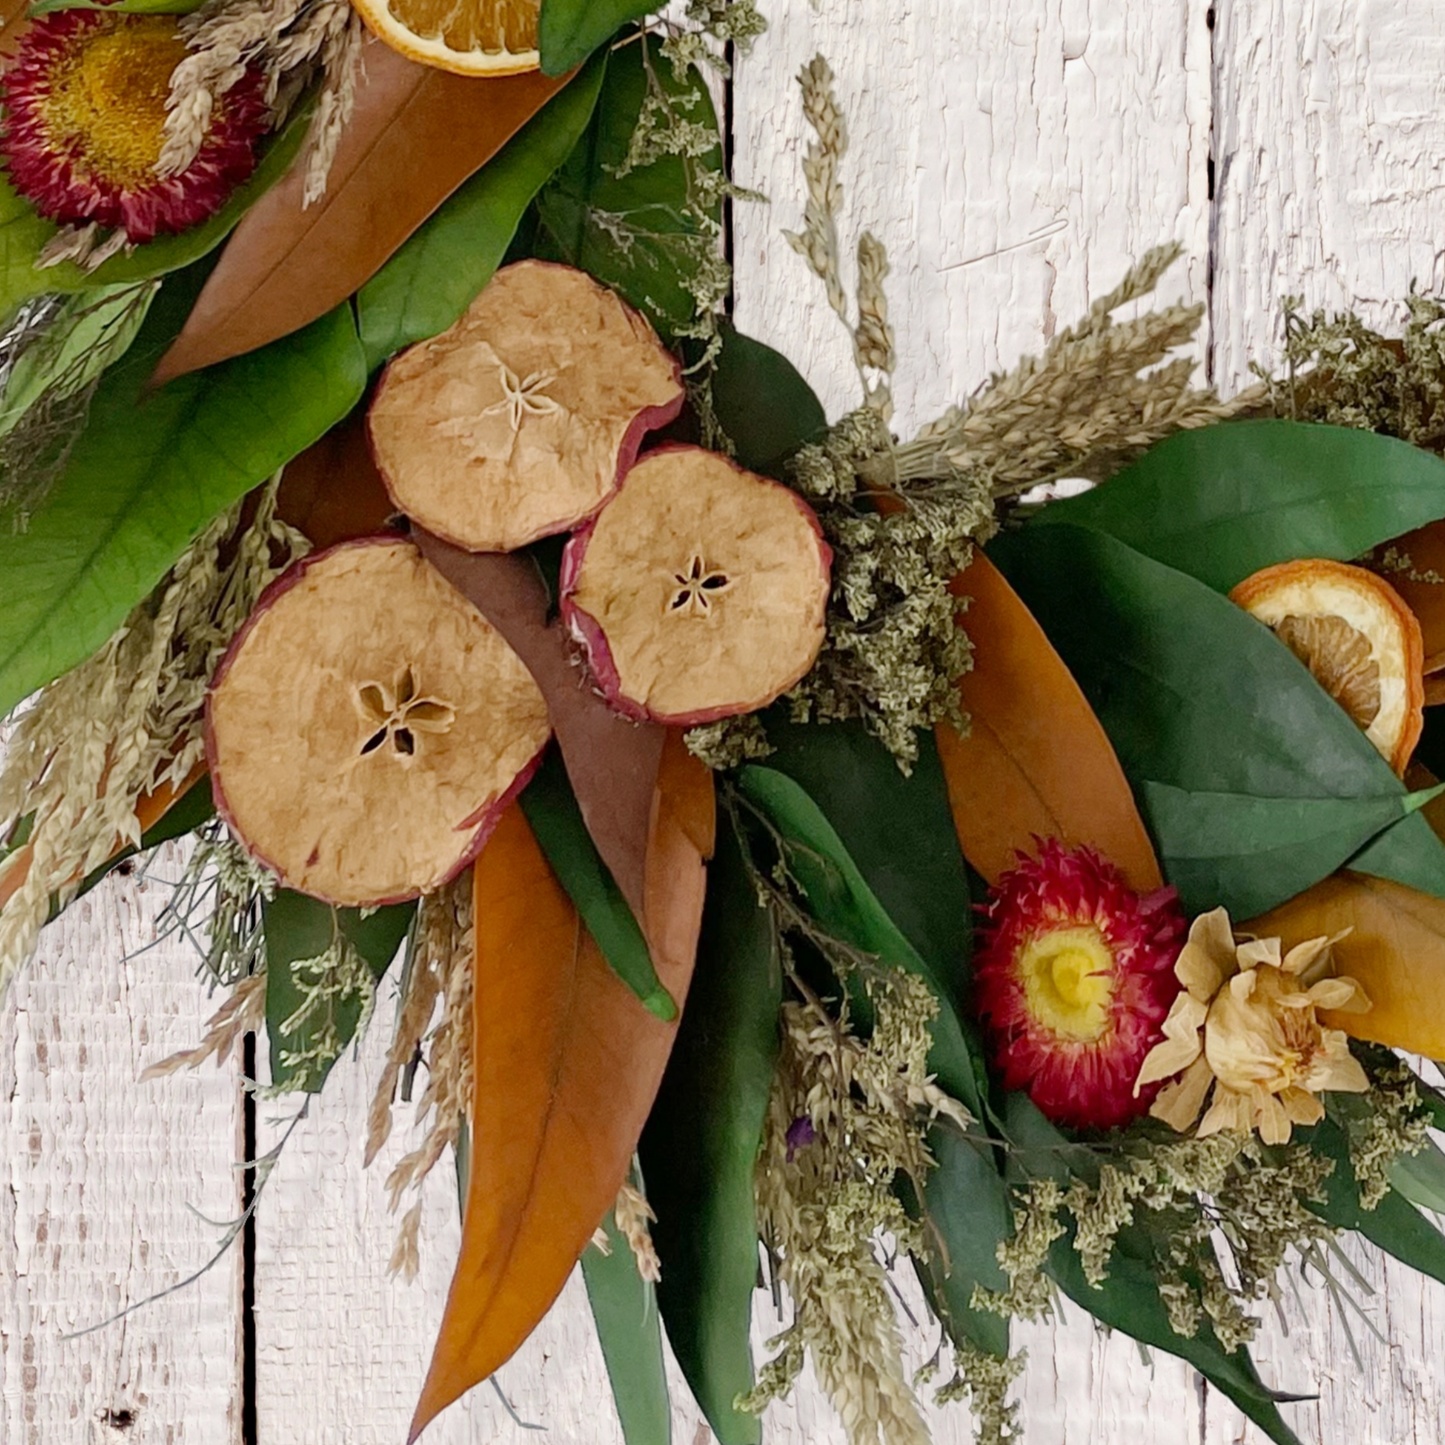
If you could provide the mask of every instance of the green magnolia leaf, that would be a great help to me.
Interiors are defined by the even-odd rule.
[[[722,347],[713,367],[712,396],[718,422],[735,445],[737,461],[747,469],[780,478],[782,463],[801,446],[821,434],[828,424],[822,405],[805,380],[783,354],[724,323],[720,328]]]
[[[925,959],[957,1011],[964,1013],[970,981],[973,907],[966,868],[954,828],[938,754],[931,734],[919,734],[919,756],[910,776],[904,775],[887,749],[859,721],[836,722],[824,727],[791,724],[779,709],[764,718],[775,753],[766,761],[799,784],[820,808],[886,913]],[[971,1051],[982,1057],[976,1042]]]
[[[651,40],[645,58],[642,42],[623,47],[611,54],[599,102],[587,131],[566,162],[536,199],[542,227],[534,250],[543,258],[563,261],[583,269],[643,311],[667,341],[692,323],[696,304],[688,285],[704,264],[715,264],[713,238],[703,237],[695,220],[688,215],[688,173],[680,157],[668,155],[623,173],[630,142],[648,94],[647,64],[680,121],[717,133],[716,117],[704,79],[693,69],[679,80]],[[722,154],[720,145],[693,159],[692,165],[721,175]],[[709,208],[716,218],[720,202]]]
[[[8,435],[43,397],[51,405],[79,394],[129,349],[139,332],[158,289],[158,282],[140,282],[101,287],[69,297],[43,331],[20,352],[9,372],[0,395],[0,436]]]
[[[523,216],[539,189],[566,159],[592,117],[607,65],[606,54],[597,56],[563,89],[555,95],[492,160],[448,198],[358,293],[359,327],[370,370],[406,345],[439,334],[461,316],[500,264]]]
[[[189,275],[164,285],[136,342],[95,391],[86,428],[76,441],[63,475],[20,533],[0,528],[0,574],[5,580],[5,607],[0,612],[0,715],[100,647],[207,523],[326,432],[361,396],[367,376],[349,305],[343,305],[291,337],[149,392],[148,376],[194,300],[196,278]]]
[[[103,878],[120,865],[140,853],[145,853],[166,842],[180,838],[192,832],[216,815],[209,773],[178,799],[153,826],[143,833],[139,848],[128,847],[87,875],[75,896],[80,897],[92,890]]]
[[[286,172],[297,155],[308,128],[312,106],[299,107],[280,134],[270,141],[254,173],[209,220],[176,235],[160,237],[110,259],[91,272],[69,261],[39,270],[32,264],[59,228],[38,215],[29,201],[17,194],[0,173],[0,319],[9,314],[18,303],[41,293],[85,291],[100,286],[152,279],[180,269],[213,251],[236,226],[247,209]]]
[[[939,1001],[940,1013],[933,1023],[928,1065],[942,1087],[981,1121],[985,1116],[980,1066],[952,1004],[950,989],[888,915],[821,809],[796,781],[774,768],[748,764],[738,775],[738,789],[783,839],[788,868],[806,893],[808,907],[820,924],[841,939],[925,980]],[[946,1121],[929,1130],[929,1146],[940,1165],[925,1178],[923,1209],[946,1248],[929,1273],[933,1293],[944,1300],[950,1327],[995,1353],[1006,1352],[1008,1335],[970,1306],[974,1288],[982,1282],[998,1288],[1002,1283],[995,1252],[998,1240],[1006,1236],[1009,1217],[1005,1192],[989,1143],[961,1137]],[[860,988],[849,989],[854,1014],[866,1027],[870,1011]]]
[[[1439,845],[1439,839],[1423,814],[1415,812],[1393,824],[1378,835],[1348,861],[1348,866],[1355,871],[1388,878],[1429,894],[1445,897],[1445,853]]]
[[[549,863],[611,968],[654,1015],[667,1021],[677,1017],[677,1005],[657,976],[643,932],[595,845],[573,793],[559,751],[551,747],[536,775],[519,797],[522,809]]]
[[[1445,1153],[1431,1140],[1427,1140],[1423,1149],[1414,1155],[1404,1154],[1397,1157],[1390,1170],[1390,1179],[1393,1190],[1419,1209],[1445,1215]]]
[[[661,8],[657,0],[543,0],[539,20],[539,46],[542,70],[546,75],[559,76],[579,63],[606,41],[624,24]]]
[[[1204,583],[1142,555],[1114,538],[1082,527],[1057,524],[998,537],[989,552],[1040,622],[1097,712],[1137,793],[1147,780],[1191,792],[1303,799],[1404,797],[1404,786],[1348,716],[1276,636]],[[1438,870],[1445,885],[1445,849],[1417,813],[1393,825],[1351,864],[1416,886]]]
[[[337,908],[296,892],[281,890],[262,906],[267,967],[266,1014],[273,1085],[313,1093],[320,1091],[333,1064],[353,1038],[363,1011],[364,998],[358,988],[344,995],[326,987],[335,977],[303,966],[325,955],[340,938],[357,954],[371,975],[369,987],[380,981],[405,938],[416,910],[415,903],[392,905],[364,914],[361,910]],[[307,1010],[308,995],[319,987],[321,994]]]
[[[1385,827],[1414,812],[1445,790],[1439,787],[1415,793],[1355,798],[1281,798],[1210,792],[1191,792],[1147,780],[1139,787],[1144,813],[1158,845],[1166,879],[1178,888],[1184,908],[1193,916],[1223,904],[1235,919],[1250,919],[1290,899],[1339,868]]]
[[[1350,559],[1445,514],[1445,460],[1403,441],[1363,430],[1277,420],[1227,423],[1178,433],[1151,449],[1142,459],[1091,492],[1046,506],[1033,525],[1076,524],[1106,532],[1145,554],[1225,591],[1265,565],[1306,557]]]
[[[58,0],[35,0],[28,12],[32,18],[70,9],[97,10],[127,14],[166,14],[181,15],[193,13],[205,0],[109,0]]]
[[[732,1401],[754,1385],[750,1342],[751,1301],[759,1266],[754,1174],[777,1057],[781,977],[769,923],[744,866],[740,844],[732,828],[723,825],[709,870],[707,899],[694,978],[664,1079],[639,1146],[649,1197],[657,1217],[652,1233],[662,1266],[657,1296],[675,1356],[720,1445],[758,1445],[760,1428],[758,1417],[735,1410]]]
[[[584,1250],[581,1262],[584,1280],[626,1445],[671,1445],[671,1415],[655,1287],[641,1277],[631,1248],[609,1211],[602,1224],[611,1248],[607,1255],[593,1245]]]

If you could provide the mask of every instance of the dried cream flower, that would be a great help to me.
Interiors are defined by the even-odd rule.
[[[1280,938],[1236,940],[1226,911],[1221,907],[1196,919],[1174,971],[1184,986],[1162,1028],[1166,1038],[1145,1059],[1134,1089],[1182,1073],[1181,1077],[1161,1092],[1149,1112],[1184,1133],[1193,1125],[1213,1085],[1213,1100],[1196,1133],[1202,1137],[1224,1129],[1257,1130],[1267,1145],[1288,1142],[1293,1124],[1310,1125],[1323,1118],[1320,1091],[1367,1092],[1367,1075],[1349,1051],[1345,1033],[1322,1027],[1317,1010],[1363,1012],[1371,1006],[1356,980],[1331,976],[1331,947],[1342,936],[1313,938],[1282,954]]]

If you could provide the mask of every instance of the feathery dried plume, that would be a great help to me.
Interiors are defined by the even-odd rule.
[[[614,1206],[614,1219],[618,1230],[627,1241],[635,1260],[640,1277],[646,1282],[657,1283],[661,1277],[661,1264],[651,1237],[649,1224],[656,1221],[656,1216],[642,1192],[629,1183],[623,1183]]]
[[[209,1020],[201,1042],[194,1048],[177,1052],[145,1068],[140,1075],[140,1082],[173,1074],[183,1069],[195,1069],[212,1057],[219,1068],[229,1060],[237,1043],[248,1033],[260,1029],[265,1021],[266,976],[263,972],[241,979],[228,998]]]
[[[455,1147],[470,1106],[473,1082],[472,1037],[473,955],[472,873],[469,868],[455,881],[421,901],[409,951],[406,988],[396,1034],[369,1115],[366,1161],[369,1165],[390,1133],[390,1108],[399,1078],[423,1046],[423,1035],[440,999],[443,1014],[427,1041],[427,1084],[417,1107],[415,1124],[428,1126],[420,1144],[396,1163],[386,1181],[393,1212],[408,1189],[416,1192],[448,1147]],[[392,1265],[410,1278],[415,1274],[408,1261],[415,1253],[420,1216],[415,1207],[404,1219]]]
[[[17,718],[0,773],[0,836],[11,836],[24,819],[31,819],[28,842],[0,864],[0,886],[19,877],[13,894],[0,912],[0,991],[32,950],[54,899],[67,903],[84,877],[123,845],[141,842],[135,806],[143,794],[184,785],[203,756],[202,712],[208,680],[265,586],[310,545],[275,515],[276,480],[262,492],[253,523],[242,527],[239,507],[219,517],[195,540],[159,585],[95,656],[47,686]]]

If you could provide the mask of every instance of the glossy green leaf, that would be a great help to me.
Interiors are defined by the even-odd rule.
[[[1040,622],[1097,712],[1137,793],[1148,780],[1192,792],[1302,799],[1404,797],[1404,786],[1362,733],[1291,652],[1272,633],[1205,584],[1135,551],[1112,537],[1081,527],[1057,524],[998,537],[989,552]],[[1445,862],[1445,850],[1417,813],[1392,826],[1351,865],[1412,884]]]
[[[940,1084],[980,1121],[985,1113],[976,1060],[943,981],[886,912],[820,807],[796,781],[774,768],[748,764],[739,774],[738,790],[783,839],[788,868],[804,890],[808,908],[822,926],[847,943],[877,956],[884,965],[902,968],[926,980],[940,1003],[927,1063]],[[944,1244],[947,1276],[933,1276],[934,1289],[949,1305],[950,1324],[987,1350],[1006,1348],[1006,1334],[972,1310],[970,1302],[977,1283],[1001,1284],[994,1248],[1008,1226],[1006,1195],[988,1143],[962,1137],[952,1127],[942,1122],[930,1130],[929,1143],[940,1165],[925,1178],[923,1209]],[[849,989],[855,1015],[866,1027],[868,1011],[860,990]]]
[[[595,845],[573,793],[559,751],[551,747],[537,773],[520,796],[521,807],[547,860],[612,969],[654,1015],[667,1021],[677,1016],[677,1005],[658,978],[642,930]]]
[[[374,368],[404,346],[439,334],[461,316],[501,263],[520,221],[539,189],[571,153],[593,114],[608,62],[601,54],[543,107],[493,159],[449,197],[358,293],[359,326],[369,368]]]
[[[1282,798],[1211,792],[1191,792],[1146,780],[1139,789],[1143,810],[1156,841],[1167,880],[1179,889],[1182,904],[1191,916],[1222,905],[1237,919],[1250,919],[1290,899],[1339,868],[1385,828],[1440,795],[1441,787],[1413,793],[1354,798]]]
[[[1303,1398],[1271,1391],[1261,1381],[1246,1348],[1226,1353],[1206,1321],[1192,1338],[1173,1332],[1144,1243],[1136,1232],[1122,1229],[1105,1281],[1098,1288],[1086,1281],[1071,1229],[1051,1247],[1046,1270],[1066,1296],[1099,1321],[1140,1341],[1186,1360],[1260,1427],[1276,1445],[1301,1445],[1278,1411],[1280,1401]],[[1011,1177],[1021,1184],[1031,1177],[1052,1177],[1066,1189],[1073,1173],[1092,1186],[1097,1186],[1100,1157],[1086,1146],[1073,1143],[1038,1111],[1025,1094],[1010,1094],[1003,1103],[1005,1129],[1013,1148],[1010,1154]]]
[[[181,15],[193,13],[205,0],[111,0],[111,4],[104,0],[36,0],[29,8],[30,16],[37,17],[69,9],[98,10],[126,14],[166,14]]]
[[[363,999],[358,993],[323,1001],[289,1032],[285,1027],[306,1004],[303,988],[315,981],[298,976],[298,965],[324,955],[340,933],[365,963],[376,983],[382,978],[407,934],[417,906],[413,903],[386,906],[365,915],[358,909],[335,909],[317,899],[283,889],[262,906],[267,968],[266,1016],[273,1084],[300,1091],[319,1093],[333,1064],[353,1038],[362,1013]],[[320,1048],[322,1056],[298,1063],[288,1056]]]
[[[729,322],[721,326],[722,346],[713,370],[712,396],[718,422],[735,445],[737,459],[743,466],[769,476],[780,476],[783,462],[801,446],[824,432],[828,421],[820,401],[790,361],[775,349],[737,331]],[[811,735],[821,735],[824,729],[815,729]]]
[[[101,287],[69,297],[43,331],[22,349],[6,377],[0,400],[0,436],[8,435],[43,396],[50,405],[78,395],[130,348],[144,321],[160,283],[142,282]]]
[[[539,46],[542,71],[548,75],[560,75],[579,63],[611,37],[624,24],[661,8],[657,0],[543,0],[539,18]]]
[[[567,161],[539,195],[536,203],[543,230],[537,239],[537,255],[581,267],[644,312],[667,341],[694,320],[694,300],[686,284],[698,271],[700,249],[711,255],[713,243],[700,238],[697,223],[686,214],[688,195],[686,168],[680,158],[669,155],[620,175],[648,88],[641,42],[613,51],[593,121]],[[648,62],[681,119],[717,132],[717,121],[705,81],[694,68],[678,79],[651,39]],[[691,165],[721,172],[721,145],[692,160]]]
[[[1445,898],[1445,851],[1440,846],[1440,840],[1423,814],[1416,812],[1402,819],[1381,832],[1348,861],[1348,866],[1355,871],[1391,879],[1426,893]]]
[[[583,1276],[626,1445],[671,1445],[671,1415],[655,1286],[641,1277],[631,1248],[609,1211],[602,1223],[611,1251],[605,1254],[593,1244],[586,1249],[581,1258]]]
[[[1393,1189],[1417,1208],[1445,1215],[1445,1154],[1433,1140],[1427,1140],[1423,1149],[1417,1153],[1399,1155],[1391,1167],[1390,1178]]]
[[[59,227],[39,216],[29,202],[15,192],[0,174],[0,319],[27,298],[47,292],[75,292],[102,286],[155,278],[180,269],[213,251],[239,222],[246,210],[285,173],[298,153],[310,122],[311,105],[300,107],[282,132],[271,141],[252,175],[210,219],[177,235],[163,236],[114,257],[90,272],[69,261],[37,271],[33,263]]]
[[[649,1197],[658,1218],[651,1230],[663,1269],[657,1295],[671,1345],[692,1391],[721,1445],[757,1445],[761,1431],[757,1417],[733,1409],[733,1400],[754,1385],[749,1333],[759,1254],[754,1174],[777,1057],[781,978],[767,915],[746,872],[738,838],[724,820],[709,870],[707,900],[693,981],[664,1079],[639,1146]]]
[[[928,1065],[944,1088],[980,1119],[984,1112],[970,1048],[950,1001],[950,991],[882,906],[821,808],[795,780],[773,768],[750,763],[738,773],[738,790],[784,840],[788,868],[805,892],[807,905],[815,918],[835,936],[876,957],[886,966],[899,968],[925,979],[942,1003],[935,1023]]]
[[[1403,441],[1362,430],[1271,419],[1230,423],[1174,434],[1130,467],[1092,491],[1044,507],[1033,525],[1068,523],[1087,526],[1119,538],[1141,552],[1225,591],[1264,566],[1308,556],[1348,560],[1445,514],[1445,460]]]
[[[196,291],[189,274],[164,285],[135,344],[101,382],[62,476],[22,532],[0,529],[0,574],[5,580],[5,605],[0,611],[0,713],[97,650],[206,524],[330,429],[361,397],[367,376],[349,305],[343,306],[282,341],[150,392],[146,383],[157,358],[180,325]]]
[[[836,722],[824,727],[791,724],[776,710],[765,717],[769,740],[776,750],[766,763],[799,783],[825,815],[886,913],[926,960],[956,1009],[964,1011],[970,980],[973,908],[966,868],[954,828],[937,749],[929,732],[918,735],[919,755],[910,775],[904,776],[892,755],[860,722]]]

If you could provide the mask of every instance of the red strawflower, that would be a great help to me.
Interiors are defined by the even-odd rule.
[[[121,15],[74,9],[37,18],[24,34],[14,60],[0,84],[0,150],[13,187],[55,222],[123,229],[132,242],[146,242],[161,233],[181,232],[214,214],[255,167],[254,143],[270,122],[260,72],[250,69],[214,106],[197,156],[177,175],[158,175],[171,73],[189,51],[173,17]]]
[[[976,955],[977,1006],[986,1023],[992,1057],[1008,1089],[1025,1089],[1041,1111],[1054,1122],[1081,1129],[1119,1126],[1148,1110],[1153,1092],[1133,1093],[1144,1056],[1161,1037],[1161,1026],[1180,987],[1173,971],[1188,925],[1172,887],[1142,898],[1131,890],[1118,869],[1089,847],[1067,849],[1056,840],[1040,841],[1036,860],[1020,856],[1019,866],[1002,875],[983,908]]]

